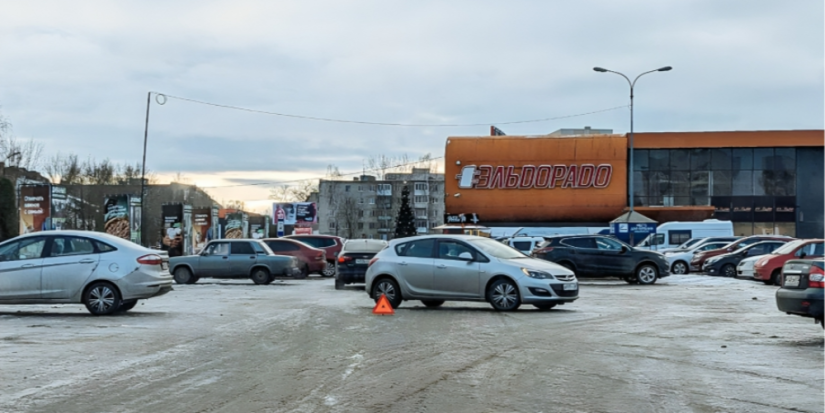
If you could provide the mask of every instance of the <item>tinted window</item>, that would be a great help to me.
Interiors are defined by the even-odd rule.
[[[232,242],[231,245],[231,253],[234,255],[255,255],[254,251],[249,242]]]
[[[267,252],[262,244],[258,242],[253,242],[251,244],[255,253],[260,254],[267,254]]]
[[[470,253],[474,258],[476,254],[474,250],[463,244],[455,241],[439,241],[439,251],[438,258],[444,259],[448,259],[459,260],[458,256],[462,253]]]
[[[432,251],[435,243],[434,239],[425,239],[402,244],[396,247],[396,251],[400,256],[425,258],[432,257]],[[403,248],[399,252],[399,247]]]
[[[531,249],[532,243],[533,242],[525,241],[519,241],[513,243],[513,247],[521,251],[526,251]]]
[[[309,245],[316,248],[321,248],[332,247],[336,245],[335,239],[331,238],[325,238],[303,237],[296,237],[292,239],[294,239]]]
[[[266,241],[266,243],[273,252],[282,252],[289,251],[288,246],[290,246],[288,242],[280,241]]]
[[[98,250],[98,252],[103,253],[109,252],[118,250],[116,248],[112,246],[99,241],[95,241],[95,244]]]
[[[224,242],[215,243],[209,244],[206,250],[206,255],[223,255],[221,256],[229,255],[229,245]]]
[[[83,238],[67,237],[55,237],[51,249],[51,257],[69,256],[76,255],[92,254],[95,252],[93,244],[91,240]]]
[[[599,250],[620,250],[623,246],[622,244],[616,241],[612,240],[608,238],[597,238],[595,241]]]
[[[700,251],[705,251],[717,249],[722,248],[728,244],[722,243],[709,243],[699,248]]]
[[[680,244],[684,243],[690,239],[692,234],[691,230],[673,230],[669,232],[669,244],[673,245],[674,244]]]
[[[564,240],[563,243],[569,246],[580,248],[586,248],[593,249],[597,248],[594,238],[570,238]]]
[[[40,258],[42,255],[43,249],[45,245],[45,238],[40,237],[36,238],[28,238],[21,241],[8,244],[0,248],[0,261],[13,261]]]

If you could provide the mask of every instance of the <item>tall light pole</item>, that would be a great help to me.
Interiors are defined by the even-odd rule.
[[[626,79],[630,87],[630,147],[629,170],[628,176],[629,180],[629,207],[631,214],[634,210],[634,199],[635,195],[634,190],[634,181],[633,177],[634,171],[634,143],[633,120],[633,111],[634,89],[636,81],[643,75],[655,72],[663,72],[672,70],[672,66],[666,66],[661,68],[645,72],[640,74],[631,82],[629,78],[622,73],[598,67],[594,67],[593,70],[597,72],[610,72],[621,76]]]
[[[166,95],[156,93],[151,91],[147,93],[147,99],[145,125],[142,163],[141,186],[141,196],[140,235],[140,241],[141,245],[146,246],[145,239],[145,235],[146,231],[144,226],[145,218],[144,219],[146,208],[145,183],[146,161],[146,157],[148,138],[148,131],[151,97],[153,93],[156,95],[157,104],[162,105],[166,103]]]

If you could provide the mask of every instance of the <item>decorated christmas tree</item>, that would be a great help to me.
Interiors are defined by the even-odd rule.
[[[409,189],[405,185],[402,191],[401,203],[396,223],[394,238],[402,238],[416,235],[416,231],[413,213],[410,206],[409,193]]]

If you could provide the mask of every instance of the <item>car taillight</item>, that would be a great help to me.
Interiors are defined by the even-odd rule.
[[[379,260],[377,259],[379,258],[375,257],[371,259],[368,264],[368,268],[370,266],[377,261]]]
[[[810,269],[808,288],[825,288],[825,271],[818,267],[812,265]]]
[[[159,256],[155,254],[148,254],[150,255],[145,255],[138,258],[137,261],[139,264],[148,265],[161,265],[162,263],[162,258]]]
[[[352,261],[352,258],[348,256],[341,256],[340,258],[339,256],[338,262],[343,264],[344,263],[349,262],[347,261]]]

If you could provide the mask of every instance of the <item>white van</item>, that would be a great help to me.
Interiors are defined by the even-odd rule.
[[[651,234],[637,245],[636,248],[654,250],[660,250],[672,248],[676,248],[692,238],[718,237],[734,235],[732,222],[709,219],[699,222],[668,222],[658,226],[655,234]]]
[[[511,238],[507,241],[508,245],[517,250],[518,250],[526,255],[530,255],[533,250],[538,247],[538,245],[545,241],[545,237],[538,237],[519,236]]]

